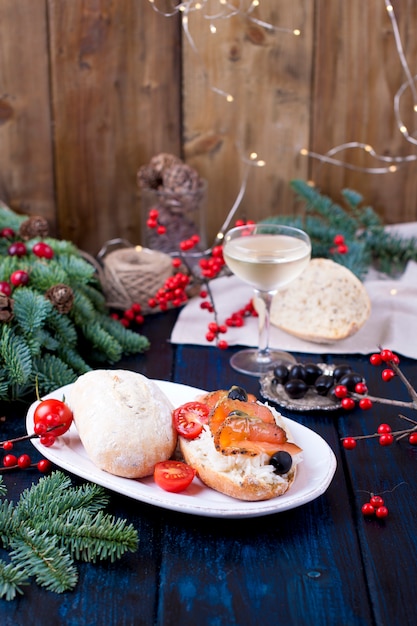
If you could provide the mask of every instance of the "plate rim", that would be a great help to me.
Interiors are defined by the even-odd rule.
[[[116,493],[150,505],[178,512],[209,517],[238,519],[262,516],[287,511],[312,501],[322,495],[331,483],[337,467],[336,456],[327,442],[315,431],[289,418],[281,416],[291,431],[298,430],[309,436],[313,436],[321,444],[328,457],[321,461],[319,483],[306,492],[291,494],[291,489],[281,496],[268,500],[253,502],[239,500],[220,494],[221,498],[226,498],[227,506],[215,501],[202,501],[198,494],[185,493],[171,494],[153,485],[151,491],[147,492],[148,486],[141,481],[147,479],[133,479],[116,476],[97,468],[86,456],[84,460],[88,469],[78,467],[72,460],[72,456],[76,454],[65,441],[65,435],[61,436],[61,446],[44,447],[35,437],[30,440],[33,446],[46,458],[57,466],[70,472],[76,476],[97,484]],[[151,379],[169,396],[169,391],[188,391],[196,396],[207,391],[189,385],[156,379]],[[29,406],[26,417],[26,429],[28,434],[33,434],[33,413],[39,403],[38,399]],[[43,399],[58,397],[62,400],[73,385],[69,384],[59,388],[45,395]],[[132,481],[140,487],[137,494],[131,492]],[[205,490],[214,491],[196,479],[204,494]],[[70,458],[62,457],[62,451],[70,449]],[[71,434],[77,434],[75,424],[70,429]],[[326,468],[325,472],[321,470],[322,465]]]

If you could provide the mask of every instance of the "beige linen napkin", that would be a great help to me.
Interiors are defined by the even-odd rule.
[[[362,328],[353,336],[338,342],[323,344],[308,342],[292,336],[271,325],[270,346],[288,351],[321,354],[368,354],[377,350],[379,345],[389,348],[401,355],[417,359],[417,263],[410,261],[403,275],[397,280],[369,277],[364,283],[368,292],[372,307],[370,317]],[[197,296],[190,301],[181,312],[171,335],[171,341],[175,343],[205,345],[212,345],[205,338],[208,323],[214,320],[212,314],[200,308],[201,299]],[[218,313],[219,323],[224,323],[225,319],[248,303],[254,292],[235,276],[221,278],[211,281],[211,286]],[[258,346],[258,322],[256,318],[246,318],[245,325],[240,328],[228,328],[227,333],[222,336],[230,345]]]

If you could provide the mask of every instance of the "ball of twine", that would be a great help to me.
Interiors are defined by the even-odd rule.
[[[154,311],[148,305],[148,301],[173,273],[172,261],[170,256],[161,252],[138,246],[115,250],[107,254],[102,260],[102,268],[100,278],[107,305],[111,308],[124,310],[130,308],[135,303],[140,303],[144,315]]]

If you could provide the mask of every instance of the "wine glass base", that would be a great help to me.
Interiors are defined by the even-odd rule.
[[[257,349],[246,349],[238,352],[231,357],[230,364],[233,369],[242,373],[254,376],[260,376],[266,373],[272,369],[277,365],[283,363],[287,365],[291,365],[297,362],[294,356],[284,351],[270,349],[267,356],[265,355],[261,355]]]

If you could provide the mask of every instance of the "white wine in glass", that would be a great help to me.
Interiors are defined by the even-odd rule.
[[[286,352],[269,348],[270,311],[273,298],[280,288],[284,287],[298,276],[309,263],[311,255],[311,242],[306,232],[296,228],[278,224],[261,223],[234,227],[225,234],[223,246],[223,254],[226,264],[233,273],[254,288],[256,297],[263,303],[264,311],[260,315],[258,348],[241,350],[231,358],[230,363],[235,370],[251,375],[260,376],[272,368],[278,362],[294,362],[294,358]]]

